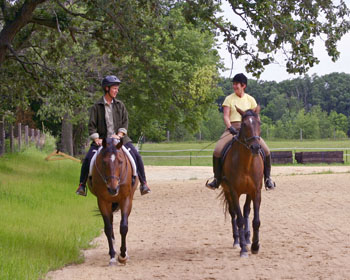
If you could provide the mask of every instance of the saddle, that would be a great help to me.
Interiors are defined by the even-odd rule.
[[[221,154],[221,163],[223,166],[226,157],[234,142],[236,142],[238,138],[236,137],[238,136],[234,136],[233,139],[228,142],[224,147]],[[262,158],[265,163],[265,153],[263,149],[261,147],[260,151],[260,155]]]

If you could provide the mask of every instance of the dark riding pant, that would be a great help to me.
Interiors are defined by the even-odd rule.
[[[137,167],[137,171],[140,182],[142,184],[146,183],[146,178],[144,166],[141,156],[132,143],[133,142],[129,142],[124,145],[127,148],[134,159]]]
[[[93,142],[91,145],[89,150],[85,157],[81,168],[80,183],[81,183],[85,184],[88,178],[89,172],[90,163],[93,156],[96,152],[98,150],[99,146]]]
[[[134,159],[137,167],[137,170],[139,178],[141,184],[146,183],[146,179],[144,165],[141,156],[131,142],[130,142],[123,145],[127,148]],[[85,184],[88,178],[89,172],[90,163],[93,156],[98,149],[100,147],[93,143],[92,143],[88,152],[85,157],[81,168],[80,183],[81,183]]]

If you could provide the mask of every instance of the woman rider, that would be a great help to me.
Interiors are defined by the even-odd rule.
[[[90,117],[88,127],[90,137],[92,143],[82,165],[79,186],[76,192],[79,195],[86,196],[86,184],[88,177],[90,162],[94,154],[102,144],[103,137],[104,138],[110,137],[118,139],[123,139],[123,145],[128,149],[135,160],[139,179],[141,184],[140,189],[142,195],[149,193],[150,189],[147,184],[144,168],[141,156],[133,145],[130,138],[127,136],[128,122],[128,113],[124,105],[120,100],[116,99],[117,94],[119,90],[119,86],[121,82],[116,76],[106,76],[102,81],[102,87],[104,91],[104,96],[99,99],[91,108],[90,113]]]
[[[223,149],[233,138],[239,131],[241,124],[241,116],[237,111],[235,106],[244,111],[257,108],[257,104],[254,98],[245,92],[245,88],[247,87],[247,78],[244,74],[240,73],[235,75],[232,81],[233,85],[234,93],[226,97],[223,104],[224,121],[227,128],[218,141],[214,150],[213,159],[214,180],[206,185],[209,189],[216,189],[220,186],[222,178],[222,165],[221,158]],[[260,137],[260,144],[265,153],[264,170],[264,179],[265,187],[267,190],[275,188],[275,183],[270,179],[271,163],[271,157],[269,149],[263,139]]]

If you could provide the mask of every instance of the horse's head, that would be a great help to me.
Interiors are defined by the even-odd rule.
[[[241,127],[239,134],[240,140],[243,141],[246,146],[251,150],[253,154],[258,154],[261,148],[260,141],[260,133],[261,135],[260,126],[261,124],[259,115],[260,111],[260,106],[257,106],[255,109],[251,110],[243,111],[237,107],[236,108],[238,113],[242,116],[242,120]]]
[[[117,195],[119,192],[121,182],[122,170],[123,163],[124,159],[121,155],[120,149],[122,145],[122,141],[112,138],[105,138],[102,143],[103,147],[101,151],[102,159],[102,168],[101,166],[102,171],[100,175],[107,185],[108,191],[111,195]]]

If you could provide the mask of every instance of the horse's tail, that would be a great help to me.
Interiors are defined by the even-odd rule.
[[[229,201],[227,199],[227,195],[225,194],[225,190],[223,186],[222,186],[221,190],[218,196],[216,197],[222,201],[223,209],[225,216],[225,218],[227,213],[229,210]]]

